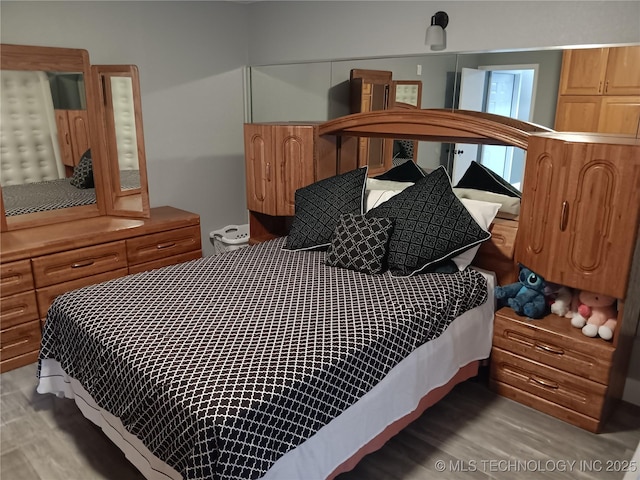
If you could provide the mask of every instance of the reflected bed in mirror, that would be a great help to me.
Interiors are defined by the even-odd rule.
[[[0,134],[1,160],[0,179],[6,215],[11,216],[96,204],[96,197],[90,159],[82,165],[82,156],[89,148],[89,139],[84,78],[83,73],[21,70],[6,70],[1,70]]]

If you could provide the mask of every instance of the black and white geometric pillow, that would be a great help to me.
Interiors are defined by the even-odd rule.
[[[402,182],[416,182],[426,176],[424,172],[414,161],[407,161],[392,168],[384,173],[373,178],[380,180],[386,180]]]
[[[81,189],[94,188],[93,164],[92,161],[91,151],[89,148],[83,155],[78,165],[74,169],[70,182],[71,185]]]
[[[394,226],[389,245],[388,262],[389,268],[395,276],[409,276],[426,271],[430,266],[459,254],[466,250],[487,240],[492,236],[480,226],[453,192],[448,174],[442,166],[433,172],[377,207],[367,212],[366,217],[386,217],[394,220]]]
[[[333,234],[330,245],[327,251],[326,260],[326,265],[344,268],[370,274],[377,274],[383,272],[385,268],[385,259],[390,235],[393,228],[393,221],[388,218],[368,218],[363,215],[346,214],[341,216],[338,225]]]
[[[363,214],[366,181],[368,167],[363,167],[332,177],[322,180],[303,188],[297,190],[295,194],[295,215],[284,248],[292,251],[313,249],[328,246],[341,215],[349,213],[356,214]]]

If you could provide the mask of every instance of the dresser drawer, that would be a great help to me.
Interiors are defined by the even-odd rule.
[[[502,309],[495,314],[493,345],[502,349],[539,362],[603,384],[608,384],[614,350],[612,344],[601,339],[590,338],[583,335],[580,329],[575,328],[570,325],[570,319],[551,315],[539,320],[533,320],[517,316],[511,309]]]
[[[127,253],[129,265],[134,265],[153,261],[168,257],[201,249],[200,226],[187,227],[134,238],[126,240],[127,248]]]
[[[3,264],[0,265],[0,292],[3,297],[30,290],[34,288],[34,284],[33,279],[30,260],[27,259]]]
[[[34,290],[20,293],[7,297],[3,297],[0,304],[0,328],[5,329],[23,323],[38,319],[38,311],[36,299],[36,295]]]
[[[185,262],[196,259],[201,258],[202,254],[201,250],[197,250],[192,252],[188,252],[183,254],[172,256],[149,262],[133,265],[129,267],[129,274],[132,274],[176,264]]]
[[[125,267],[121,269],[115,270],[75,280],[38,289],[36,291],[38,307],[40,318],[45,318],[48,310],[56,297],[66,292],[86,286],[106,281],[127,275],[129,273]]]
[[[41,338],[40,320],[36,320],[4,329],[0,333],[0,353],[1,361],[4,362],[9,359],[15,357],[34,351],[38,351],[40,346]]]
[[[39,257],[32,259],[36,288],[40,288],[85,277],[119,269],[127,267],[126,250],[125,240],[97,245]]]
[[[606,386],[524,358],[494,347],[491,354],[491,377],[496,380],[586,415],[592,417],[597,418],[601,416],[605,400]]]

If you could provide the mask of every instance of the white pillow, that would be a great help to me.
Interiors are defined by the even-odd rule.
[[[413,184],[412,182],[400,182],[385,180],[380,180],[369,178],[368,177],[365,194],[365,213],[388,200]]]
[[[387,180],[381,180],[373,178],[367,178],[366,183],[366,190],[388,190],[401,191],[410,186],[414,184],[413,182],[402,182]]]
[[[480,227],[487,231],[490,225],[493,221],[498,211],[502,205],[497,203],[461,198],[460,200],[468,211],[473,217]],[[464,270],[472,262],[476,255],[480,245],[476,245],[470,249],[452,258],[453,262],[457,265],[460,271]]]
[[[501,206],[500,211],[515,215],[519,215],[520,203],[520,198],[480,190],[465,188],[459,188],[453,188],[454,194],[460,199],[464,198],[495,203],[499,203]]]

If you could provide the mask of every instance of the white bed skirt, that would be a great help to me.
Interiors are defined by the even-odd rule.
[[[299,479],[303,478],[322,479],[329,477],[339,465],[343,464],[390,425],[414,411],[423,397],[433,390],[448,383],[461,368],[474,361],[488,358],[491,350],[494,312],[493,291],[496,277],[483,271],[487,278],[489,286],[488,301],[458,317],[440,337],[423,345],[392,369],[383,380],[357,402],[303,443],[280,458],[262,478],[268,480]],[[42,377],[36,390],[40,393],[51,393],[75,400],[83,415],[100,427],[109,438],[121,449],[132,464],[149,480],[183,479],[177,471],[160,460],[147,449],[138,438],[126,431],[119,419],[99,407],[78,381],[65,374],[57,360],[44,359],[41,367]]]

